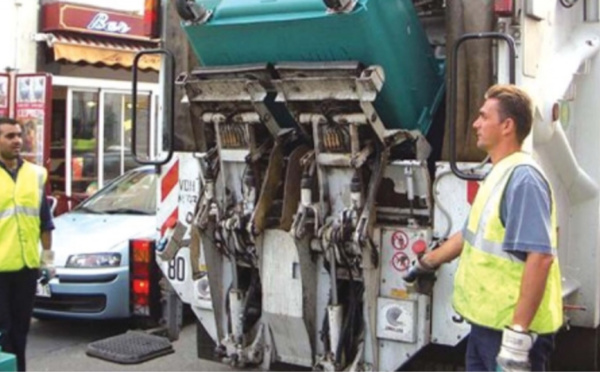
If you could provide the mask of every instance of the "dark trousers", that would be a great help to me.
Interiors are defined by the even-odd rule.
[[[472,325],[471,332],[467,341],[466,366],[466,371],[496,371],[497,367],[496,358],[500,349],[502,338],[502,332],[474,325]],[[538,336],[529,354],[531,363],[532,371],[545,371],[546,364],[554,347],[554,335],[545,335],[543,336]]]
[[[19,371],[25,371],[26,367],[25,358],[25,354],[27,335],[29,331],[38,274],[38,269],[33,269],[25,268],[15,272],[0,272],[0,334],[1,332],[0,341],[3,351],[15,354],[17,359],[17,367]]]

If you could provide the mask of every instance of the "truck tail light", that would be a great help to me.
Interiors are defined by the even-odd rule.
[[[150,276],[150,269],[148,264],[146,263],[134,263],[132,272],[135,273],[135,276],[138,277],[146,278]]]
[[[154,240],[137,239],[135,240],[130,240],[129,248],[130,254],[130,291],[132,311],[133,315],[154,317],[160,310],[160,289],[158,288],[159,272],[155,259],[155,244]]]
[[[148,299],[146,296],[137,296],[133,305],[135,309],[136,308],[147,308],[149,304]],[[145,315],[143,314],[135,314],[138,315]]]
[[[494,7],[494,11],[497,17],[509,17],[513,15],[514,5],[514,0],[495,0]]]
[[[150,285],[149,280],[144,280],[134,279],[133,282],[133,292],[135,295],[148,296],[149,294],[149,287]]]

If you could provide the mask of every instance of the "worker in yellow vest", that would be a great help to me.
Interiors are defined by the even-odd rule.
[[[25,371],[25,350],[36,290],[41,270],[51,277],[53,270],[53,257],[51,249],[51,232],[54,228],[49,207],[44,190],[47,174],[44,168],[23,160],[20,155],[23,144],[23,134],[21,126],[16,120],[0,116],[0,334],[0,345],[4,351],[15,354],[17,358],[17,367],[19,371]],[[42,249],[41,254],[39,248],[41,242]]]
[[[405,279],[421,275],[429,275],[441,265],[460,256],[459,266],[455,276],[453,303],[455,311],[471,324],[466,356],[466,369],[470,371],[498,370],[511,371],[544,370],[554,344],[554,334],[563,325],[561,279],[557,255],[557,226],[556,205],[551,187],[543,172],[530,156],[522,151],[522,143],[531,131],[532,121],[531,99],[523,90],[511,85],[495,85],[486,92],[485,101],[473,126],[477,134],[477,146],[489,154],[493,166],[480,187],[463,230],[450,237],[444,244],[421,257],[411,268]]]

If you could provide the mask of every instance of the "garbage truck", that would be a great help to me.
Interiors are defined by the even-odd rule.
[[[156,261],[182,301],[190,305],[198,320],[198,345],[211,341],[215,358],[236,368],[268,369],[276,362],[320,370],[398,370],[435,345],[455,351],[469,333],[470,325],[453,310],[451,300],[456,261],[439,269],[434,280],[420,280],[410,285],[401,280],[413,261],[462,228],[479,184],[491,166],[477,147],[471,125],[488,87],[495,83],[514,83],[526,90],[534,101],[534,125],[524,147],[541,165],[553,186],[559,215],[559,259],[563,276],[564,320],[552,369],[597,369],[600,314],[600,200],[598,196],[600,140],[598,93],[600,32],[598,0],[451,0],[175,0],[172,4],[200,67],[177,72],[177,63],[168,49],[140,52],[163,54],[163,128],[156,134],[154,151],[136,155],[139,161],[159,166],[161,175]],[[183,90],[183,106],[189,111],[190,123],[172,120],[174,90]],[[172,145],[183,134],[194,150],[181,151]],[[192,128],[192,137],[182,130],[184,124]]]

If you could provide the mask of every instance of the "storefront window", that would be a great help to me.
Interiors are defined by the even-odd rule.
[[[88,193],[90,188],[97,188],[97,181],[98,177],[96,160],[97,156],[98,110],[98,93],[94,92],[74,91],[72,103],[72,168],[71,174],[72,178],[72,193]]]
[[[150,123],[151,117],[151,97],[148,93],[144,94],[138,94],[137,102],[136,133],[136,152],[139,160],[148,160],[148,156],[149,152],[152,147],[151,142],[153,140],[151,137],[151,127]],[[132,137],[130,130],[128,138],[131,144]],[[129,105],[131,111],[131,102]]]
[[[138,166],[131,152],[131,137],[132,123],[131,118],[132,102],[130,94],[116,93],[106,93],[104,100],[104,154],[103,158],[104,166],[104,184],[117,177],[123,173]],[[147,121],[150,104],[149,97],[140,95],[137,103],[138,109],[137,113],[138,127],[147,127]]]
[[[135,160],[131,150],[132,142],[132,112],[133,106],[131,93],[123,87],[113,89],[54,86],[53,95],[49,180],[52,194],[59,198],[60,213],[69,210],[85,198],[93,194],[99,189],[126,172],[140,166]],[[142,156],[149,151],[152,141],[156,139],[155,129],[156,95],[150,90],[142,90],[138,92],[137,107],[137,153]]]

